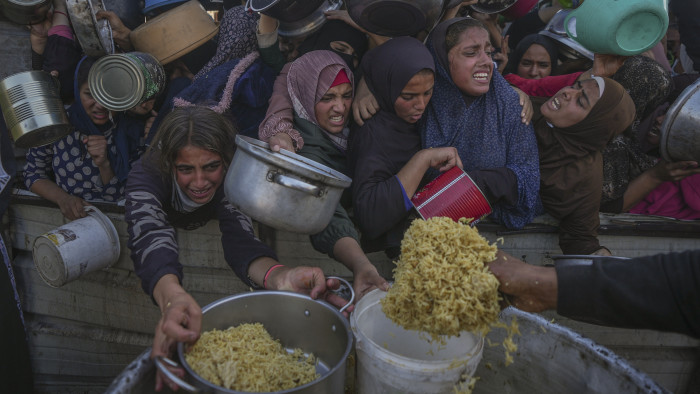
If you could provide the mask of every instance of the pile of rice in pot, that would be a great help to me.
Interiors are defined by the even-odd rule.
[[[278,340],[273,339],[261,323],[249,323],[226,329],[206,331],[185,355],[187,363],[200,377],[218,386],[237,391],[256,392],[273,392],[285,390],[303,385],[320,377],[315,368],[315,357],[311,355],[306,357],[301,349],[294,349],[293,353],[288,353]]]

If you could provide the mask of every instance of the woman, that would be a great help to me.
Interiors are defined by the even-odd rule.
[[[493,209],[491,218],[509,228],[521,228],[533,219],[538,200],[539,178],[537,150],[532,126],[521,122],[521,108],[518,96],[498,72],[494,70],[494,64],[491,58],[492,48],[487,31],[479,21],[469,18],[455,18],[438,24],[427,41],[428,48],[435,59],[436,71],[434,94],[421,121],[422,143],[423,148],[451,146],[457,148],[464,168],[485,194]]]
[[[540,192],[543,206],[546,212],[559,220],[559,245],[564,254],[611,254],[607,249],[601,246],[597,238],[603,171],[602,150],[611,139],[622,132],[632,123],[635,113],[634,103],[620,84],[608,78],[594,77],[564,88],[540,106],[540,116],[533,117],[540,158],[541,184]]]
[[[353,210],[361,231],[363,248],[367,251],[385,250],[391,258],[397,257],[404,231],[410,223],[412,206],[410,199],[421,184],[426,171],[431,167],[443,171],[461,163],[455,147],[421,149],[421,138],[417,124],[429,102],[433,92],[435,66],[431,54],[421,42],[412,37],[397,37],[366,53],[360,66],[369,89],[379,103],[380,110],[361,127],[354,127],[350,135],[350,145],[349,160],[353,169]],[[396,62],[401,56],[411,60],[407,62]]]
[[[294,108],[294,127],[305,142],[304,147],[299,150],[299,154],[348,175],[347,160],[347,144],[348,130],[347,126],[353,94],[353,74],[340,56],[330,51],[312,51],[300,57],[291,64],[287,78],[288,91]],[[359,245],[357,232],[343,205],[339,203],[328,226],[318,234],[310,235],[311,243],[316,250],[326,254],[343,264],[354,273],[354,286],[357,296],[361,297],[375,286],[386,291],[389,284],[378,273],[376,268],[368,259]],[[346,194],[345,202],[350,199]]]
[[[367,35],[342,20],[329,20],[316,32],[305,38],[297,48],[293,48],[287,57],[282,56],[276,45],[272,45],[272,41],[263,38],[272,35],[276,37],[277,21],[269,16],[262,15],[260,20],[258,34],[261,58],[279,72],[279,76],[276,80],[269,102],[269,108],[264,120],[259,124],[258,135],[259,139],[270,143],[275,152],[282,148],[291,151],[297,151],[303,147],[304,140],[293,127],[293,107],[288,92],[286,78],[291,63],[284,63],[287,61],[291,62],[298,57],[315,50],[331,50],[343,59],[348,68],[352,71],[358,66],[361,59],[367,49]],[[278,59],[274,60],[275,53]]]
[[[558,58],[558,50],[555,43],[549,38],[543,35],[537,34],[532,34],[527,36],[519,42],[514,51],[510,54],[504,74],[515,74],[522,78],[531,79],[540,79],[551,75],[555,75]]]
[[[114,114],[102,106],[93,98],[87,81],[90,69],[96,60],[89,58],[83,58],[76,68],[74,87],[75,101],[68,110],[69,120],[74,129],[71,133],[52,144],[28,149],[26,156],[26,164],[24,170],[25,184],[29,190],[57,204],[65,217],[71,220],[86,216],[84,206],[89,205],[87,201],[105,201],[114,202],[123,198],[126,179],[132,162],[138,158],[140,143],[144,130],[144,122],[128,117],[123,114]],[[49,178],[52,171],[55,179]]]
[[[222,186],[227,164],[231,161],[234,150],[233,139],[235,132],[231,123],[211,109],[195,106],[175,108],[163,121],[151,147],[129,175],[125,213],[129,236],[128,244],[135,271],[141,280],[144,291],[151,296],[162,312],[162,316],[156,328],[151,357],[170,355],[177,342],[193,343],[199,336],[201,325],[201,307],[182,287],[183,269],[179,259],[175,228],[194,229],[213,219],[218,219],[222,235],[222,243],[225,259],[240,279],[252,287],[308,293],[313,298],[318,298],[330,287],[338,287],[337,280],[326,280],[320,268],[302,267],[289,268],[278,263],[275,253],[255,237],[251,220],[227,202]],[[164,378],[159,375],[156,381],[156,391],[160,390]],[[338,297],[328,296],[329,300],[338,304],[345,304]]]

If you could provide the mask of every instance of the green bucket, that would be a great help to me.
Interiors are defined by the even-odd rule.
[[[628,56],[636,55],[650,49],[662,39],[666,32],[669,23],[667,1],[663,0],[587,0],[570,13],[564,21],[564,25],[569,36],[594,53],[605,54],[614,54]]]

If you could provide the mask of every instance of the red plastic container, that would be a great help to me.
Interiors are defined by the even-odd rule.
[[[469,224],[474,224],[492,212],[490,204],[473,180],[461,168],[454,167],[436,178],[417,192],[411,200],[414,206],[423,219],[428,219],[432,217],[448,217],[457,222],[461,218],[470,219]]]

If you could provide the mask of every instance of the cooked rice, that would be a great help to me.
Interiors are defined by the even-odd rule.
[[[447,217],[436,217],[426,220],[414,220],[401,242],[401,254],[394,270],[395,282],[382,302],[383,311],[392,320],[404,328],[428,333],[434,341],[443,336],[455,336],[463,331],[476,332],[486,335],[490,325],[497,320],[500,311],[497,278],[488,270],[486,263],[495,259],[497,248],[479,235],[478,230],[462,222],[457,223]]]
[[[288,353],[278,340],[273,339],[261,323],[243,324],[222,331],[216,329],[202,333],[200,338],[185,356],[188,364],[199,376],[218,386],[238,391],[257,392],[272,392],[290,389],[310,382],[320,377],[315,368],[315,359],[313,355],[306,357],[301,349],[294,349],[294,353]]]

